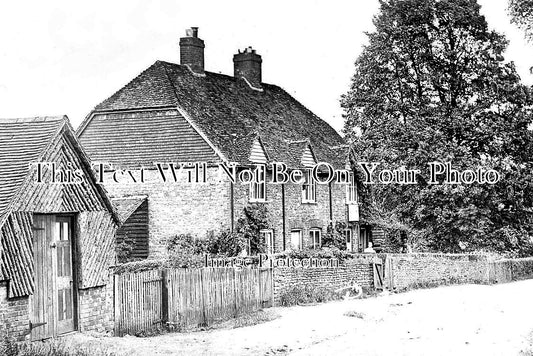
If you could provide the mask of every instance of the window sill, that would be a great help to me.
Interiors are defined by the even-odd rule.
[[[304,205],[302,204],[311,205],[317,205],[319,204],[315,201],[302,201],[301,204]]]

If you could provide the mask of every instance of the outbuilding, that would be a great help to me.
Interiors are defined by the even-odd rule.
[[[0,119],[0,313],[3,331],[17,339],[41,340],[76,331],[103,331],[112,329],[112,285],[109,281],[109,269],[115,262],[115,232],[120,221],[102,186],[97,184],[87,156],[82,149],[66,116],[17,119]]]

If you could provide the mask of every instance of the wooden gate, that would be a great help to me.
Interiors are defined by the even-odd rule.
[[[74,331],[76,327],[76,290],[74,286],[74,268],[72,248],[73,242],[72,217],[51,215],[34,215],[34,240],[35,291],[31,298],[30,328],[32,340],[41,340]]]
[[[272,306],[272,270],[267,268],[253,269],[213,268],[204,268],[200,269],[180,269],[156,270],[115,275],[115,335],[120,335],[146,332],[156,328],[169,325],[178,330],[199,326],[207,326],[219,321],[228,320],[241,314]]]

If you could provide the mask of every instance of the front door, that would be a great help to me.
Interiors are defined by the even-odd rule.
[[[74,284],[74,273],[72,253],[73,240],[73,218],[68,216],[48,215],[34,215],[34,236],[35,290],[31,304],[32,309],[31,318],[31,334],[32,340],[39,340],[56,336],[75,330],[75,302],[76,298]]]
[[[346,248],[348,252],[353,252],[353,232],[351,227],[350,227],[345,230],[345,236]]]

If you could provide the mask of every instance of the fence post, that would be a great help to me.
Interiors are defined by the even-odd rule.
[[[204,273],[206,270],[206,268],[201,268],[200,271],[200,286],[201,294],[200,292],[202,303],[202,314],[203,322],[201,326],[208,326],[208,322],[207,318],[205,300],[205,293],[206,295],[205,288]]]
[[[238,295],[237,296],[236,278],[237,278],[236,269],[234,268],[232,268],[233,272],[233,282],[234,300],[234,316],[237,317],[238,313],[237,301]]]
[[[163,327],[167,329],[169,328],[169,323],[168,325],[169,317],[169,309],[168,286],[168,270],[165,268],[161,270],[162,289],[161,293],[162,299],[162,305],[161,314],[162,312],[161,318]]]

